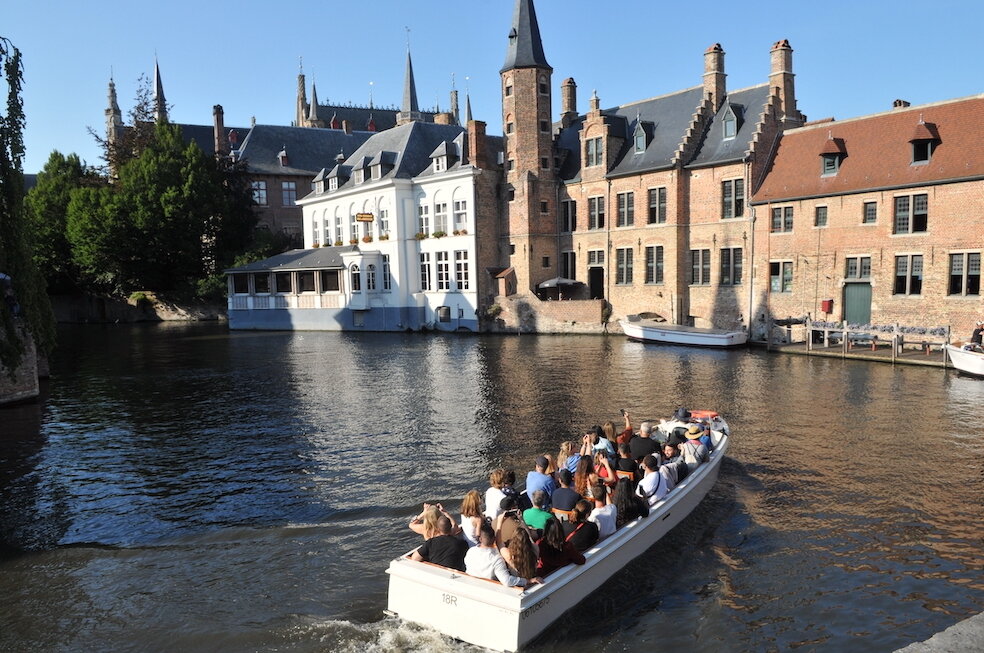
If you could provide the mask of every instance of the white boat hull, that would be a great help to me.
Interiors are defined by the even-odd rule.
[[[967,350],[947,344],[945,347],[951,362],[956,369],[967,374],[984,377],[984,354]]]
[[[742,330],[732,330],[708,329],[675,325],[647,320],[621,320],[620,324],[626,336],[632,339],[647,342],[682,345],[725,348],[743,345],[747,342],[747,333]]]
[[[652,510],[650,516],[627,525],[586,553],[585,565],[569,565],[549,576],[544,584],[534,586],[527,591],[468,576],[456,571],[413,561],[404,556],[392,561],[387,571],[389,575],[388,611],[403,619],[432,627],[451,637],[476,645],[499,651],[515,651],[533,639],[632,560],[643,553],[694,510],[714,485],[728,444],[727,436],[715,431],[718,442],[709,462],[701,466]]]

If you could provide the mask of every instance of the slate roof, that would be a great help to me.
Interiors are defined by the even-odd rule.
[[[214,137],[214,127],[210,125],[177,124],[181,131],[182,140],[186,145],[195,142],[202,151],[209,156],[215,156]],[[249,128],[231,127],[226,127],[225,130],[227,134],[232,130],[236,129],[240,143],[249,131]]]
[[[358,246],[347,245],[346,246],[291,250],[260,261],[253,262],[249,264],[224,270],[226,274],[233,273],[267,271],[279,272],[295,270],[326,269],[343,269],[341,254],[358,250]]]
[[[871,191],[875,189],[910,187],[941,182],[984,177],[984,147],[981,143],[980,125],[984,124],[984,94],[976,96],[926,105],[894,109],[888,112],[848,120],[829,122],[786,131],[781,140],[771,167],[761,187],[754,194],[752,204]],[[921,119],[938,132],[939,140],[928,164],[911,164],[912,146],[910,141]],[[844,156],[835,175],[821,176],[821,154],[831,138],[843,143]]]
[[[614,165],[609,171],[609,176],[630,175],[669,167],[697,108],[702,101],[703,87],[699,86],[670,94],[603,110],[602,114],[613,119],[616,131],[621,132],[626,140],[623,149],[616,157]],[[557,148],[568,152],[560,168],[560,177],[568,182],[579,179],[581,166],[579,134],[586,116],[579,116],[570,126],[559,133]],[[632,139],[635,129],[637,118],[642,121],[648,132],[648,144],[645,152],[636,155]]]
[[[324,121],[326,125],[330,125],[333,115],[337,120],[340,128],[343,121],[348,121],[352,130],[367,131],[370,119],[374,122],[377,132],[386,130],[396,126],[397,115],[398,109],[391,107],[374,107],[342,106],[318,103],[317,112],[318,118]],[[433,122],[434,112],[420,111],[421,116],[425,122]]]
[[[768,104],[770,93],[768,83],[729,93],[721,107],[712,120],[696,156],[685,166],[691,168],[722,164],[742,160],[749,149],[761,115]],[[736,114],[738,121],[738,129],[734,138],[724,139],[723,123],[729,109]]]
[[[248,161],[249,171],[254,174],[295,175],[307,175],[313,178],[322,168],[333,166],[335,157],[339,152],[348,157],[372,136],[372,132],[354,132],[347,134],[341,130],[263,125],[256,125],[250,130],[240,145],[241,156]],[[287,155],[287,166],[281,166],[278,155],[283,149]]]
[[[537,20],[532,0],[517,0],[510,31],[508,37],[507,56],[500,73],[516,68],[540,67],[552,70],[545,58]]]

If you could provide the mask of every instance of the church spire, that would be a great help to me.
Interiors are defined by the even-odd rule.
[[[118,129],[123,126],[121,110],[118,104],[117,94],[114,80],[111,73],[108,88],[108,105],[105,111],[106,119],[106,137],[107,141],[112,142],[116,139]]]
[[[408,46],[406,63],[405,79],[402,106],[397,118],[397,124],[401,125],[409,122],[422,121],[422,116],[419,110],[417,95],[410,52]]]
[[[168,117],[167,108],[159,66],[156,56],[155,57],[154,82],[154,92],[153,96],[155,116],[155,121],[159,123],[162,122],[168,122]]]
[[[316,84],[312,82],[312,96],[308,118],[309,121],[313,123],[318,121],[318,102],[316,88]]]
[[[466,124],[473,120],[472,111],[470,100],[470,95],[466,90],[466,109],[465,118]]]
[[[508,37],[508,45],[505,63],[499,73],[503,73],[516,68],[543,68],[552,70],[545,57],[534,7],[533,0],[516,0],[512,24]]]

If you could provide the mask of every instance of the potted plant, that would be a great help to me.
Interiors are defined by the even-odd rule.
[[[423,232],[419,232],[415,235],[415,239],[419,241],[428,238],[428,234],[427,234]]]
[[[389,240],[390,237],[388,233],[383,233],[385,234],[381,234],[379,238],[380,241],[385,241]]]
[[[320,243],[316,242],[314,243],[313,244],[313,248],[320,248]]]
[[[362,242],[367,243],[371,243],[373,240],[373,236],[371,235],[366,235],[362,237]]]
[[[352,245],[357,245],[359,241],[358,240],[357,238],[353,238],[349,240],[349,244]]]
[[[446,232],[442,231],[436,231],[432,234],[434,238],[439,238],[443,237],[447,235]]]
[[[337,240],[334,242],[334,246],[341,246],[343,245],[343,241],[341,240]]]

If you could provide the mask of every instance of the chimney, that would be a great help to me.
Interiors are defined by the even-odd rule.
[[[227,156],[229,153],[229,146],[226,132],[224,126],[224,111],[222,105],[213,105],[213,125],[214,149],[216,157]]]
[[[719,43],[715,43],[705,51],[704,59],[703,89],[705,98],[711,100],[712,110],[716,113],[723,103],[726,96],[726,75],[724,71],[724,57],[725,53]]]
[[[600,114],[600,99],[597,94],[597,90],[594,90],[592,96],[589,101],[590,113],[595,114]]]
[[[774,44],[771,51],[771,71],[769,77],[769,82],[772,93],[778,98],[778,106],[783,126],[788,127],[793,127],[801,125],[804,119],[797,109],[796,104],[794,82],[794,75],[792,71],[792,55],[793,51],[788,41],[784,39]]]
[[[468,140],[468,159],[471,164],[477,168],[481,168],[486,169],[490,168],[488,158],[486,132],[486,122],[472,120],[467,123]]]
[[[577,87],[574,79],[569,77],[564,80],[561,85],[561,121],[564,128],[568,127],[577,118],[577,101],[576,97]]]
[[[347,120],[342,120],[342,131],[346,134],[351,134],[352,132],[352,128],[350,122]]]
[[[905,108],[911,106],[911,103],[905,100],[901,99],[896,99],[893,103],[893,109]]]
[[[453,114],[449,112],[442,112],[434,114],[433,120],[434,124],[449,125],[453,124]]]

